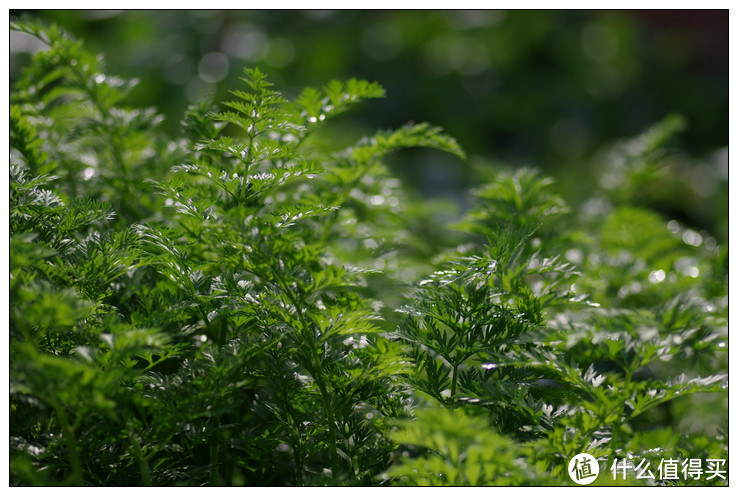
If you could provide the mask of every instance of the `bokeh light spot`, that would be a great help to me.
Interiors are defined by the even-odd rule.
[[[201,79],[209,83],[215,83],[221,81],[227,76],[230,64],[227,57],[223,53],[217,52],[212,52],[203,56],[198,65],[198,73]]]

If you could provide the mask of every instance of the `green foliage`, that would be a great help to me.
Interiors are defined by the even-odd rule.
[[[57,27],[28,22],[11,23],[11,29],[22,31],[42,41],[47,48],[36,53],[31,63],[25,66],[11,94],[11,117],[10,124],[11,146],[19,152],[15,157],[26,165],[31,175],[53,173],[58,176],[58,193],[72,197],[90,196],[109,203],[113,206],[123,224],[146,218],[153,213],[153,196],[140,193],[140,185],[144,178],[159,174],[169,161],[167,143],[155,131],[162,119],[153,109],[125,108],[125,100],[136,84],[137,80],[125,80],[106,74],[104,59],[84,49],[82,43]]]
[[[280,94],[258,68],[246,69],[232,99],[219,107],[207,101],[189,107],[175,142],[158,132],[153,111],[123,110],[127,86],[102,73],[102,61],[57,28],[25,23],[12,26],[42,39],[49,47],[35,56],[11,93],[10,234],[10,478],[13,485],[566,485],[568,458],[586,450],[608,468],[615,459],[669,457],[727,459],[727,259],[715,240],[650,211],[608,188],[592,194],[612,207],[579,214],[568,209],[551,180],[530,169],[496,174],[476,190],[473,209],[456,225],[458,246],[442,239],[432,246],[419,233],[434,232],[433,207],[417,202],[390,173],[383,159],[400,148],[425,147],[464,158],[459,145],[435,126],[417,123],[365,137],[345,149],[331,149],[320,129],[359,102],[385,96],[379,84],[354,79],[304,91],[293,101]],[[647,134],[645,153],[657,153],[673,126],[668,123]]]
[[[437,408],[418,412],[417,419],[398,421],[399,429],[391,434],[391,438],[404,445],[412,445],[417,450],[423,450],[423,457],[411,458],[408,451],[402,453],[402,458],[391,469],[386,476],[403,485],[443,486],[514,486],[551,484],[544,475],[526,463],[520,446],[497,433],[478,416],[468,415],[462,410],[453,411]]]

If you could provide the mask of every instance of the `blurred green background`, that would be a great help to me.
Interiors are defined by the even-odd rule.
[[[163,128],[174,136],[186,105],[203,98],[226,99],[230,89],[238,88],[242,67],[258,65],[287,97],[295,97],[304,86],[319,86],[333,79],[363,78],[380,82],[389,94],[383,101],[367,103],[326,130],[338,149],[379,128],[395,128],[409,121],[426,121],[442,127],[458,140],[469,156],[468,163],[436,152],[408,151],[395,156],[390,164],[409,187],[430,198],[445,198],[464,208],[464,192],[480,180],[475,167],[532,165],[557,178],[567,201],[575,207],[590,196],[607,164],[607,149],[615,139],[636,135],[673,112],[685,116],[688,126],[672,145],[681,152],[670,155],[672,180],[644,202],[666,215],[728,239],[728,11],[469,11],[307,11],[285,10],[241,11],[69,11],[10,11],[11,18],[29,15],[61,25],[105,57],[110,74],[141,80],[129,104],[155,107],[166,116]],[[10,87],[20,68],[37,46],[23,35],[11,32]]]

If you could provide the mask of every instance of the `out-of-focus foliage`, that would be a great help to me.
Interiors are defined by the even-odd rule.
[[[186,106],[206,96],[221,101],[236,84],[242,65],[260,64],[288,96],[295,97],[319,75],[322,80],[360,78],[381,82],[392,97],[342,119],[341,132],[329,130],[331,141],[345,147],[372,129],[402,126],[410,115],[419,121],[439,123],[462,143],[470,157],[493,157],[500,162],[536,166],[557,179],[572,207],[577,209],[600,174],[594,172],[592,157],[613,139],[636,134],[671,113],[683,115],[688,126],[680,136],[680,153],[668,157],[668,187],[642,191],[644,201],[657,204],[660,212],[727,238],[728,112],[728,11],[472,11],[293,11],[289,10],[171,11],[53,11],[11,11],[12,16],[34,15],[53,21],[85,39],[93,51],[106,54],[112,73],[141,80],[130,99],[136,107],[154,106],[167,117],[163,126],[174,134]],[[424,194],[459,200],[467,186],[476,182],[469,169],[443,156],[408,150],[391,163],[395,175]],[[23,51],[37,46],[27,38],[11,37],[11,81],[17,76]]]

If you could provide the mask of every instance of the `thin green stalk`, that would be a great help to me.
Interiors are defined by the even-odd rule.
[[[450,397],[452,398],[455,396],[457,388],[457,380],[458,368],[458,364],[454,364],[453,366],[452,377],[451,388]]]
[[[338,473],[337,458],[337,450],[335,426],[335,422],[333,414],[332,404],[323,380],[322,374],[320,373],[321,369],[319,367],[315,379],[321,393],[326,411],[329,433],[329,446],[331,461],[332,478],[336,478]]]
[[[144,456],[139,441],[129,424],[128,431],[128,436],[131,443],[132,453],[135,459],[137,460],[141,474],[141,481],[143,486],[152,486],[152,481],[150,471],[147,460]]]
[[[296,483],[301,485],[303,481],[304,466],[302,448],[301,450],[300,440],[301,440],[299,431],[291,426],[291,432],[293,447],[293,456],[295,463],[296,479]]]
[[[68,420],[62,406],[55,402],[53,405],[55,412],[63,433],[64,439],[68,449],[70,461],[72,468],[72,475],[70,479],[70,484],[79,486],[83,485],[84,481],[82,466],[78,451],[76,438],[74,434],[74,430]]]
[[[332,478],[337,477],[338,471],[338,461],[335,422],[332,404],[323,378],[321,362],[319,354],[314,342],[314,335],[310,334],[310,341],[304,340],[305,344],[309,346],[310,355],[315,362],[311,365],[313,377],[321,393],[327,418],[329,433],[329,447],[331,462]],[[296,295],[291,290],[282,276],[273,267],[269,266],[272,272],[281,284],[294,307],[304,331],[306,334],[310,327],[305,319]]]
[[[223,469],[223,483],[227,486],[233,486],[233,466],[231,459],[229,448],[230,438],[231,437],[229,429],[225,429],[220,436],[220,440],[223,450],[223,463],[222,461]]]
[[[219,433],[217,430],[216,433],[211,440],[210,447],[210,464],[211,468],[210,477],[210,484],[213,486],[217,486],[219,482]]]

